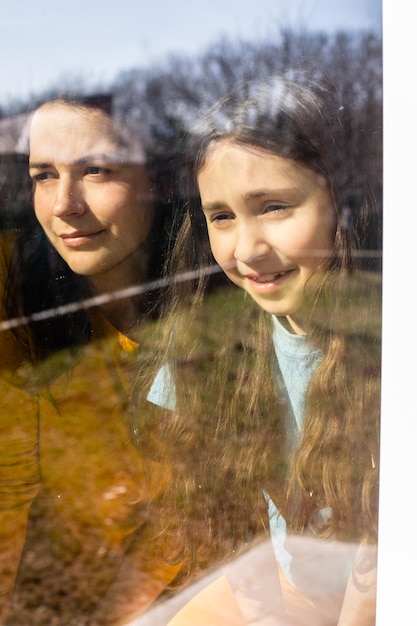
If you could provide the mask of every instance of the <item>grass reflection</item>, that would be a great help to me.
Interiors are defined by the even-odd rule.
[[[174,578],[180,566],[167,564],[151,541],[153,521],[148,518],[147,503],[169,486],[170,477],[165,466],[155,460],[143,458],[130,439],[129,424],[132,409],[130,392],[137,376],[137,369],[151,357],[155,346],[162,348],[157,323],[148,322],[142,329],[138,354],[124,350],[116,337],[93,343],[76,352],[63,352],[56,355],[34,372],[22,371],[22,380],[27,379],[31,393],[39,386],[42,390],[39,401],[41,489],[30,510],[28,530],[9,621],[10,626],[93,625],[124,624],[147,608]],[[205,376],[219,347],[228,351],[236,370],[241,356],[241,321],[248,306],[247,296],[240,290],[227,287],[216,290],[207,297],[200,313],[190,329],[189,343],[198,342],[192,361],[184,359],[183,366],[189,369],[188,379]],[[257,506],[260,493],[242,493],[242,497],[253,499],[253,520],[248,521],[249,534],[241,546],[243,551],[259,529]],[[257,430],[246,431],[243,419],[234,439],[230,441],[231,455],[244,438],[262,436]],[[195,442],[195,458],[201,457],[199,448],[211,435],[214,425],[203,419],[204,429]],[[206,503],[190,512],[204,544],[204,521],[200,517]],[[350,288],[346,297],[358,305],[363,296],[363,285],[359,283]],[[380,332],[380,321],[377,316],[368,326],[370,345]],[[16,413],[22,410],[22,398],[20,392],[15,392]],[[217,494],[226,510],[229,505],[226,492]],[[341,323],[347,333],[351,332],[348,315]],[[224,384],[233,393],[233,367],[230,378]],[[209,545],[204,565],[212,569]],[[380,283],[380,275],[369,275],[370,283]],[[24,524],[15,530],[16,536],[24,533]],[[214,482],[204,492],[212,496]],[[207,396],[206,402],[216,402],[218,398]],[[33,403],[33,395],[27,395],[25,402]],[[230,519],[236,514],[230,504]],[[248,487],[242,482],[242,491]]]

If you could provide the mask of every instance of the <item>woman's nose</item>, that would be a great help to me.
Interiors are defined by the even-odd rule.
[[[270,246],[263,235],[263,231],[255,224],[251,225],[241,225],[237,232],[235,245],[234,258],[238,261],[242,263],[248,264],[266,256],[270,253]]]
[[[53,209],[54,215],[61,217],[77,214],[83,214],[86,208],[86,204],[82,192],[76,182],[62,179],[58,181],[58,186],[56,192]]]

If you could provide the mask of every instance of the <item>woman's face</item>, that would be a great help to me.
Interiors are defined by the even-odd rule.
[[[152,198],[150,183],[143,164],[122,162],[120,155],[120,145],[111,118],[102,110],[57,103],[42,106],[34,115],[30,136],[30,174],[34,182],[34,205],[36,216],[52,244],[74,272],[89,278],[93,285],[116,283],[119,287],[138,274],[137,262],[138,248],[147,236],[153,219]]]
[[[211,247],[215,259],[234,283],[248,292],[262,309],[277,316],[286,316],[296,332],[303,333],[303,306],[305,285],[321,261],[330,255],[333,246],[336,221],[334,206],[324,178],[308,168],[293,161],[256,148],[245,147],[226,141],[210,145],[197,179],[203,210],[206,218]]]

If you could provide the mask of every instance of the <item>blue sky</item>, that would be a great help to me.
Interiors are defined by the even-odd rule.
[[[171,52],[193,54],[203,50],[221,37],[260,39],[274,35],[280,25],[331,31],[338,28],[364,28],[381,29],[381,0],[175,0],[74,0],[65,3],[54,0],[1,0],[2,16],[0,28],[0,56],[3,60],[0,88],[0,105],[16,97],[25,97],[73,77],[83,77],[86,82],[109,82],[119,70],[139,66],[145,66],[162,59]]]

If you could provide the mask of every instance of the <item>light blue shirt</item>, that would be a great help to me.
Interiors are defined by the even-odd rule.
[[[169,410],[174,410],[176,407],[176,392],[175,385],[170,368],[168,364],[164,364],[159,370],[153,381],[149,392],[147,398],[148,401],[156,405]]]
[[[305,580],[307,593],[322,592],[340,592],[344,590],[353,560],[353,546],[310,538],[304,539],[300,548],[300,538],[287,536],[287,527],[285,519],[279,512],[271,498],[264,492],[268,508],[270,531],[275,557],[289,583],[301,589]],[[306,392],[312,376],[322,356],[321,351],[312,347],[307,336],[291,334],[273,315],[273,344],[277,361],[274,373],[276,386],[281,396],[287,399],[288,406],[286,428],[289,451],[297,441],[303,423]],[[175,385],[169,365],[165,364],[159,371],[153,382],[147,399],[151,402],[166,409],[174,410],[176,405]],[[323,509],[321,514],[329,515],[331,510]],[[312,587],[312,580],[315,580],[315,588]]]
[[[268,508],[271,537],[275,556],[287,580],[297,588],[309,594],[334,593],[344,593],[357,545],[308,537],[287,536],[287,523],[267,493],[264,493]],[[312,347],[308,337],[292,334],[273,315],[273,343],[278,365],[275,374],[275,381],[280,394],[286,397],[288,407],[286,429],[290,450],[296,442],[303,424],[306,393],[312,376],[322,357],[321,351]],[[327,506],[320,511],[322,518],[329,518],[331,510]]]
[[[292,334],[282,325],[276,317],[272,315],[273,323],[273,332],[272,339],[279,367],[275,373],[275,382],[279,392],[287,398],[289,406],[288,416],[287,433],[291,433],[293,440],[297,439],[302,427],[304,416],[304,406],[307,389],[312,376],[322,356],[320,350],[312,348],[307,336]]]
[[[281,395],[287,399],[286,432],[289,449],[293,447],[299,435],[303,423],[305,398],[310,379],[321,358],[321,352],[312,348],[307,336],[297,335],[289,332],[279,321],[276,317],[272,315],[273,323],[273,333],[272,338],[278,365],[275,369],[275,383]],[[291,573],[292,557],[285,547],[287,532],[286,522],[267,493],[263,492],[268,506],[271,537],[275,555],[287,580],[292,584],[294,583]]]

